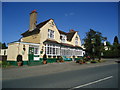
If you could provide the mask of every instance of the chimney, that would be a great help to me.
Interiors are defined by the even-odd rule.
[[[33,10],[30,14],[30,22],[29,31],[33,31],[36,27],[36,22],[37,24],[36,18],[37,20],[37,14],[36,10]]]
[[[70,29],[69,32],[76,32],[72,29]]]

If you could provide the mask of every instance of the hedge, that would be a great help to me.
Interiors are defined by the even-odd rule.
[[[103,56],[101,57],[106,58],[119,58],[120,56],[120,52],[119,51],[115,51],[109,50],[108,51],[104,51],[103,54]]]

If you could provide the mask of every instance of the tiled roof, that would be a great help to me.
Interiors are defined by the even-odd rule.
[[[70,44],[64,43],[60,43],[56,41],[51,39],[48,39],[42,43],[47,43],[58,44],[62,46],[74,48],[84,49],[82,47],[78,46],[74,46]]]
[[[68,35],[67,34],[67,33],[60,30],[58,30],[60,34]]]
[[[72,32],[67,33],[67,40],[70,41],[71,41],[73,37],[76,32],[76,31]]]
[[[65,43],[59,43],[63,46],[71,47],[75,47],[73,45]]]
[[[32,31],[27,30],[27,31],[21,34],[23,37],[29,36],[35,34],[37,34],[41,31],[39,29],[43,26],[49,21],[52,19],[48,19],[50,20],[47,20],[43,22],[42,22],[36,26],[36,28]]]
[[[67,40],[70,41],[71,41],[73,37],[76,32],[77,31],[74,31],[67,33],[60,30],[58,30],[60,34],[63,34],[67,36]]]
[[[80,46],[77,45],[74,47],[84,49]]]
[[[21,34],[23,37],[30,36],[31,35],[38,34],[40,32],[40,28],[44,26],[47,22],[51,20],[52,19],[49,19],[45,21],[40,23],[41,24],[36,25],[36,28],[32,31],[27,30],[27,31]],[[67,33],[63,31],[59,30],[58,30],[60,34],[65,34],[67,36],[67,40],[70,41],[71,41],[73,37],[76,32],[77,31],[74,31]]]
[[[43,42],[43,43],[47,42],[51,43],[60,44],[56,41],[51,39],[48,39]]]

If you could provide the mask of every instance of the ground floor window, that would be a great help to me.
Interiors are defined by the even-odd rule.
[[[62,46],[55,44],[45,44],[45,51],[46,55],[51,56],[82,56],[82,51],[83,50],[74,48]]]
[[[45,51],[46,55],[56,56],[60,55],[60,46],[58,45],[50,44],[46,44],[45,47]]]

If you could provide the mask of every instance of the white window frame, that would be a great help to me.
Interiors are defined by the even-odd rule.
[[[46,55],[50,55],[50,56],[57,56],[60,55],[60,46],[57,45],[53,45],[53,44],[47,44],[45,46],[46,47]],[[54,49],[55,50],[55,53],[53,54],[53,48],[56,48]],[[50,52],[50,48],[51,48],[51,52]],[[49,48],[48,47],[49,47]],[[48,50],[49,49],[49,50]]]
[[[76,35],[75,41],[75,45],[78,45],[78,37]]]
[[[49,29],[48,30],[48,38],[53,39],[54,39],[55,35],[55,32],[53,30]]]
[[[40,54],[39,51],[39,47],[35,47],[34,48],[34,55],[39,55]],[[38,49],[36,54],[35,52],[35,49],[37,48]]]
[[[67,38],[66,35],[62,34],[59,36],[62,37],[61,40],[61,42],[65,43]]]

